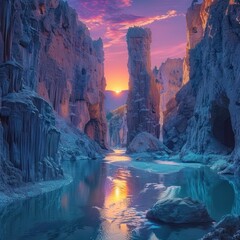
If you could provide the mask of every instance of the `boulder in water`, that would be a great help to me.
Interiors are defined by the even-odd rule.
[[[210,223],[213,221],[209,215],[206,208],[203,204],[193,200],[190,198],[174,198],[172,199],[166,199],[158,201],[147,213],[147,218],[153,220],[169,224],[203,224]]]

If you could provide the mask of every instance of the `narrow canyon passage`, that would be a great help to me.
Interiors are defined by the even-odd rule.
[[[193,240],[201,237],[210,230],[209,227],[176,227],[168,225],[156,224],[147,220],[145,216],[146,212],[159,198],[184,197],[188,196],[205,203],[211,216],[217,221],[224,215],[228,213],[239,213],[239,193],[235,191],[233,186],[229,181],[222,178],[208,168],[199,166],[194,168],[185,167],[185,165],[172,162],[158,161],[137,163],[139,168],[135,168],[134,163],[128,155],[124,154],[124,150],[115,150],[115,152],[107,155],[104,160],[88,161],[64,162],[64,170],[73,177],[73,182],[59,190],[44,194],[37,197],[15,203],[1,211],[1,220],[0,239],[14,239],[18,240],[29,239],[34,240],[49,239],[53,240],[96,239],[166,239]],[[156,167],[162,169],[161,173],[155,173]]]

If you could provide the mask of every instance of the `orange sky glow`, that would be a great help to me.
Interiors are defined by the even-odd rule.
[[[185,16],[187,9],[191,4],[192,0],[143,0],[68,0],[69,4],[76,9],[80,20],[86,24],[93,39],[98,39],[100,36],[103,40],[105,57],[105,64],[106,90],[120,91],[128,89],[128,82],[129,78],[127,65],[128,57],[126,38],[126,34],[129,27],[138,26],[150,28],[152,33],[151,56],[152,69],[156,66],[158,67],[169,58],[184,58],[186,50],[186,23]]]

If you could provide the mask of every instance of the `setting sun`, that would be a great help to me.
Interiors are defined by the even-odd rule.
[[[117,94],[121,93],[121,90],[115,90],[116,95]]]

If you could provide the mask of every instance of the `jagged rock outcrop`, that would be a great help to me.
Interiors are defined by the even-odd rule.
[[[17,58],[18,54],[15,50],[14,34],[21,29],[15,28],[20,18],[20,1],[0,1],[2,7],[0,12],[1,16],[1,21],[0,30],[2,38],[2,42],[3,55],[1,60],[0,69],[1,107],[0,111],[1,127],[2,131],[0,143],[1,143],[1,167],[2,183],[5,184],[17,186],[23,181],[32,181],[54,179],[63,176],[58,157],[59,132],[55,129],[55,119],[50,105],[33,91],[24,81],[25,62],[20,62]]]
[[[61,158],[65,161],[69,161],[74,162],[78,160],[87,160],[103,158],[104,155],[106,151],[99,146],[101,145],[97,144],[94,140],[89,139],[89,137],[71,124],[71,123],[66,122],[65,119],[58,116],[56,116],[56,126],[58,130],[59,128],[60,134],[60,145],[59,150]]]
[[[106,149],[106,124],[103,101],[104,97],[105,82],[103,64],[104,58],[102,40],[92,41],[85,25],[78,21],[77,14],[68,6],[67,2],[55,0],[46,1],[38,0],[34,1],[18,0],[0,0],[0,84],[0,176],[0,182],[12,185],[17,185],[24,181],[34,181],[60,178],[63,174],[60,164],[60,153],[59,149],[60,133],[56,128],[54,110],[67,121],[86,133]],[[82,137],[81,134],[75,134],[88,145],[84,154],[96,159],[96,152],[101,152],[86,136]],[[93,147],[93,153],[89,153],[88,147]]]
[[[163,127],[162,131],[163,137],[163,142],[167,147],[175,152],[179,152],[182,148],[186,142],[187,137],[187,133],[186,133],[190,118],[193,116],[195,103],[195,98],[194,93],[192,89],[191,83],[189,83],[182,87],[182,88],[176,95],[175,99],[169,102],[167,108],[168,110],[165,114]]]
[[[196,10],[196,14],[200,15],[202,22],[202,26],[206,26],[202,40],[191,49],[189,61],[189,74],[190,80],[177,95],[177,106],[169,115],[165,125],[166,131],[171,128],[173,133],[168,132],[167,141],[172,143],[172,149],[182,149],[182,155],[186,154],[190,151],[199,154],[228,154],[232,153],[232,159],[239,164],[240,154],[240,136],[239,129],[240,125],[239,116],[239,90],[240,79],[238,57],[240,50],[240,46],[239,35],[240,37],[239,12],[240,8],[239,1],[219,0],[212,1],[206,0],[199,6],[201,8],[200,12]],[[181,129],[181,134],[177,136],[176,131],[177,125],[184,125],[185,127]],[[197,7],[195,5],[193,10]]]
[[[129,29],[127,34],[128,52],[129,57],[128,62],[128,66],[130,78],[129,81],[129,91],[127,103],[127,118],[128,132],[127,145],[131,142],[136,135],[142,132],[147,132],[158,138],[160,133],[159,118],[159,94],[157,88],[156,82],[153,75],[151,68],[150,54],[151,34],[150,29],[146,29],[138,27],[134,27]]]
[[[63,117],[99,143],[104,148],[106,148],[106,122],[104,108],[104,92],[105,88],[104,65],[104,57],[102,40],[93,41],[86,26],[78,20],[75,10],[69,7],[67,2],[54,0],[48,1],[39,0],[35,1],[19,1],[15,0],[15,5],[19,4],[16,16],[16,23],[14,24],[13,41],[13,47],[14,57],[20,64],[24,66],[23,74],[24,84],[35,90],[46,100],[50,102],[55,110]]]
[[[183,79],[183,60],[181,59],[167,59],[166,62],[162,63],[162,64],[158,70],[155,69],[155,75],[160,91],[160,123],[162,128],[165,116],[166,115],[171,111],[173,106],[175,106],[175,98],[176,94],[180,89],[182,87]],[[162,132],[161,130],[161,134],[162,136]]]
[[[124,105],[107,114],[108,128],[109,132],[108,134],[109,142],[109,146],[112,147],[125,147],[127,143],[127,131],[128,133],[127,124],[127,107],[128,106]]]

